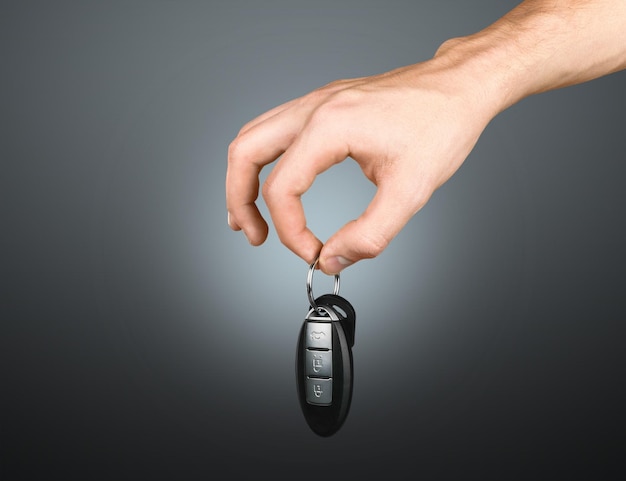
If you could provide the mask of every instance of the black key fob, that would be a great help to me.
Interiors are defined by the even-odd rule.
[[[351,348],[354,344],[355,330],[355,315],[354,310],[348,301],[335,294],[327,294],[315,300],[315,307],[311,308],[306,317],[301,329],[298,342],[296,358],[296,377],[299,400],[305,418],[310,428],[319,436],[329,436],[337,432],[343,424],[350,408],[353,386],[353,360]]]

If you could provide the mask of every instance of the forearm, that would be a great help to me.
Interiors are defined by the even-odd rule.
[[[490,26],[476,34],[451,40],[443,44],[436,56],[436,60],[459,69],[459,73],[473,79],[480,84],[484,100],[489,103],[494,115],[522,99],[533,94],[580,83],[626,68],[626,0],[527,0]]]

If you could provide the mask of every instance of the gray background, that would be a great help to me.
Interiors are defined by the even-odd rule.
[[[354,399],[344,428],[331,439],[318,438],[306,427],[296,397],[293,365],[297,333],[307,308],[305,285],[307,265],[280,244],[273,230],[264,246],[252,249],[241,235],[227,229],[224,190],[227,146],[243,124],[263,111],[337,78],[369,75],[430,58],[443,40],[479,30],[512,8],[514,1],[156,2],[1,2],[0,6],[1,309],[0,472],[1,479],[390,479],[623,479],[626,475],[625,253],[626,105],[625,73],[525,100],[494,119],[467,161],[378,259],[359,263],[343,273],[341,293],[357,308]],[[304,199],[310,226],[323,240],[363,210],[374,191],[351,159],[321,176]],[[317,274],[315,293],[329,291],[332,278]]]

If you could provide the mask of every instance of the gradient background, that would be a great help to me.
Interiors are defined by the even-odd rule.
[[[227,228],[224,192],[227,147],[241,126],[261,112],[335,79],[373,74],[429,58],[444,40],[479,30],[515,6],[516,1],[428,1],[38,2],[3,1],[0,6],[1,300],[0,479],[186,479],[500,479],[624,479],[626,475],[626,297],[624,293],[626,192],[626,72],[525,100],[494,119],[465,164],[377,259],[357,264],[343,273],[341,293],[357,308],[354,399],[344,428],[331,439],[318,438],[305,426],[296,397],[293,365],[297,333],[307,309],[305,286],[307,265],[280,244],[273,230],[264,246],[252,249],[241,234]],[[363,210],[375,191],[351,159],[320,177],[304,200],[311,227],[323,240]],[[315,276],[316,295],[331,290],[332,277]]]

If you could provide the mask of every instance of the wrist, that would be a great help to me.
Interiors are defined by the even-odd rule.
[[[434,58],[458,70],[460,75],[469,76],[480,85],[484,92],[484,97],[495,115],[524,98],[535,94],[583,82],[626,68],[626,2],[597,1],[593,2],[575,1],[533,1],[527,0],[490,26],[474,34],[445,41],[437,52]]]
[[[474,85],[475,93],[489,113],[491,118],[526,97],[538,92],[537,79],[533,77],[534,65],[536,61],[524,57],[518,52],[519,46],[512,39],[502,35],[499,40],[492,38],[499,36],[494,32],[482,31],[472,35],[450,39],[443,43],[437,51],[433,60],[445,66],[453,76]]]

